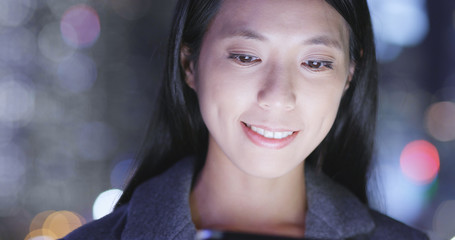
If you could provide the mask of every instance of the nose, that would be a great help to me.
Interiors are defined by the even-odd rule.
[[[275,66],[268,69],[270,71],[266,71],[262,87],[259,91],[257,95],[257,100],[260,107],[265,110],[279,110],[290,111],[294,109],[296,105],[296,97],[295,90],[293,84],[293,74],[291,69],[286,69],[282,67]]]

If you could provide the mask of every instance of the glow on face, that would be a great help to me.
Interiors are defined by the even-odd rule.
[[[223,2],[219,12],[209,27],[203,41],[197,67],[194,71],[187,71],[187,83],[197,92],[202,116],[210,134],[209,140],[208,161],[212,158],[217,160],[228,161],[249,175],[271,178],[281,176],[302,165],[303,161],[317,146],[327,134],[333,124],[342,95],[348,85],[351,71],[353,67],[349,59],[349,37],[347,23],[333,8],[324,1],[316,0],[231,0]]]

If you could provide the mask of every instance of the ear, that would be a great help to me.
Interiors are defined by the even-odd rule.
[[[180,64],[184,72],[185,81],[189,87],[195,90],[195,78],[194,63],[192,59],[191,58],[191,54],[190,49],[188,46],[184,45],[181,47],[180,54]]]
[[[355,68],[356,64],[352,61],[350,64],[349,69],[349,73],[347,78],[345,87],[344,91],[346,91],[349,87],[353,77],[354,71],[355,73]]]

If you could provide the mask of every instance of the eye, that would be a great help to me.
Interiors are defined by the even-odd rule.
[[[250,65],[260,63],[262,60],[258,57],[250,55],[244,54],[231,54],[230,53],[229,58],[242,65]]]
[[[329,69],[333,69],[333,62],[329,61],[313,60],[309,60],[304,62],[303,61],[302,65],[312,71],[324,71],[324,68]]]

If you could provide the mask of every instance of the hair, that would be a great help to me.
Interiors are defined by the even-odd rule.
[[[202,119],[196,94],[185,82],[184,75],[180,62],[180,52],[183,45],[187,46],[190,50],[190,57],[196,65],[204,35],[221,5],[222,0],[179,0],[176,7],[168,44],[168,49],[165,69],[162,83],[156,103],[155,113],[152,118],[144,143],[138,157],[139,161],[137,169],[126,187],[122,196],[116,205],[119,206],[129,201],[136,187],[148,179],[161,173],[181,159],[187,156],[195,156],[197,160],[197,169],[200,170],[204,164],[208,145],[208,131]],[[357,196],[363,203],[368,204],[367,193],[367,184],[369,169],[373,151],[377,103],[377,68],[372,27],[368,6],[365,0],[326,0],[332,7],[338,11],[348,24],[350,29],[350,58],[356,65],[350,86],[342,98],[335,122],[328,134],[320,144],[306,159],[306,163],[314,166],[334,180],[344,186]]]

